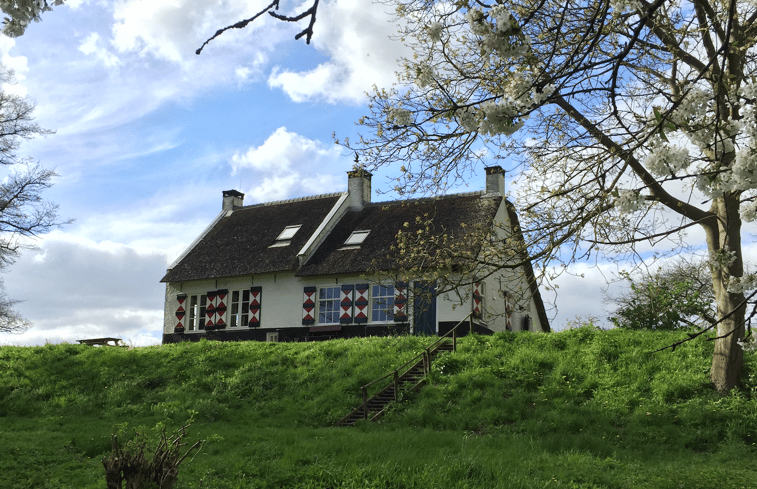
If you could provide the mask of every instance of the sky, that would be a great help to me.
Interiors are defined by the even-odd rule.
[[[246,194],[245,205],[346,190],[346,172],[352,168],[354,156],[335,145],[333,137],[357,139],[356,120],[368,113],[366,91],[394,83],[398,57],[410,55],[400,43],[389,38],[397,29],[382,5],[338,0],[321,2],[311,46],[292,38],[302,28],[264,17],[242,30],[231,30],[210,43],[199,57],[194,51],[219,28],[255,14],[267,3],[253,0],[71,0],[47,13],[20,38],[0,37],[0,61],[16,71],[17,84],[4,87],[35,100],[37,122],[56,133],[23,143],[20,151],[59,173],[45,198],[58,204],[60,217],[75,221],[39,238],[2,277],[9,297],[23,301],[15,309],[33,324],[24,334],[0,335],[0,345],[38,345],[109,336],[118,337],[137,347],[161,342],[165,286],[159,282],[167,268],[220,212],[222,190],[237,189]],[[556,301],[551,311],[553,329],[560,329],[577,316],[607,317],[602,290],[618,269],[616,265],[602,262],[578,264],[558,280],[559,294],[542,290],[545,299]],[[485,188],[482,167],[461,192]],[[390,190],[387,172],[374,175],[373,190]]]

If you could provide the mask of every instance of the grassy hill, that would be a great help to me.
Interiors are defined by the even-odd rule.
[[[110,450],[110,434],[119,429],[127,438],[138,427],[175,429],[191,416],[190,440],[212,438],[191,462],[182,464],[177,488],[498,488],[757,488],[757,377],[744,376],[744,389],[720,399],[707,384],[713,343],[694,340],[672,351],[649,353],[682,337],[681,333],[607,331],[583,328],[559,333],[478,335],[460,340],[457,353],[443,354],[434,365],[429,384],[413,399],[404,400],[379,423],[363,423],[351,429],[330,426],[360,402],[359,386],[385,373],[417,354],[431,340],[417,337],[370,338],[311,343],[189,343],[141,348],[97,348],[68,344],[39,347],[0,347],[0,488],[105,488],[102,459]],[[757,372],[757,357],[747,358],[747,372]]]

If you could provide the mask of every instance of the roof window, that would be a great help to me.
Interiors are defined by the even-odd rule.
[[[361,230],[359,231],[353,231],[352,233],[344,243],[345,246],[358,246],[364,242],[371,230]]]
[[[301,225],[295,225],[293,226],[287,226],[276,239],[276,241],[287,240],[292,239],[299,229],[300,229]]]
[[[268,247],[280,247],[289,246],[292,239],[298,231],[302,225],[294,225],[292,226],[286,226],[282,232],[278,236],[273,244]]]

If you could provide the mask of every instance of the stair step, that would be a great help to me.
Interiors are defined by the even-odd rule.
[[[359,406],[348,415],[336,424],[340,426],[353,426],[358,420],[365,419],[374,420],[381,416],[389,404],[395,401],[395,391],[394,384],[391,383],[366,401],[367,416],[362,404]],[[404,387],[405,392],[411,392],[417,389],[422,385],[426,378],[426,369],[423,361],[419,361],[418,363],[409,369],[397,379],[397,387],[401,388],[409,383],[409,387]],[[453,345],[450,343],[443,343],[437,347],[434,351],[429,352],[429,359],[432,363],[442,351],[453,351]]]

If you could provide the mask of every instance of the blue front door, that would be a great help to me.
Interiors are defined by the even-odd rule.
[[[413,317],[414,333],[418,335],[422,334],[429,335],[436,335],[436,288],[434,283],[424,282],[415,282],[414,289]]]

